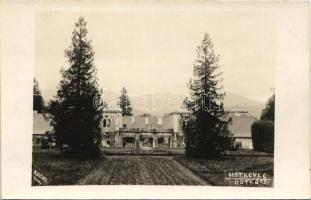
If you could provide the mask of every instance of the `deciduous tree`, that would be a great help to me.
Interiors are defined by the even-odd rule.
[[[262,111],[260,119],[263,120],[265,120],[274,121],[275,109],[275,95],[273,94],[269,99],[267,103],[265,108]]]

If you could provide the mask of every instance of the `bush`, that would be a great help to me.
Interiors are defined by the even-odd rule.
[[[73,138],[71,142],[63,143],[58,145],[61,151],[67,155],[67,156],[84,158],[83,157],[91,158],[91,157],[95,158],[100,156],[100,147],[102,139],[101,134],[96,131],[92,131],[88,133],[83,134],[80,141],[75,140],[74,135],[70,138]]]
[[[253,123],[251,129],[252,134],[252,138],[254,150],[258,151],[271,152],[273,153],[274,149],[274,123],[271,121],[264,120],[260,120]]]
[[[41,149],[46,149],[50,148],[48,139],[44,137],[41,141]]]

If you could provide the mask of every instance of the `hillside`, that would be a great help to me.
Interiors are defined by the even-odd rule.
[[[139,115],[144,113],[148,113],[152,115],[159,116],[178,110],[181,110],[183,100],[185,99],[185,95],[181,94],[161,93],[154,94],[146,94],[134,96],[130,97],[133,109],[134,115]],[[246,110],[252,115],[257,118],[260,118],[261,111],[264,107],[265,103],[251,99],[239,94],[233,93],[227,93],[225,97],[224,104],[226,110],[230,110],[238,108],[241,109]],[[117,107],[117,101],[120,94],[116,92],[105,90],[103,96],[105,101],[108,105],[108,107],[112,108]],[[41,92],[42,93],[47,103],[47,99],[52,98],[56,93],[56,89],[52,88]]]

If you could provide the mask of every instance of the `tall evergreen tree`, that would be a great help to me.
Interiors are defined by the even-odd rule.
[[[187,122],[184,126],[184,128],[186,135],[186,155],[190,157],[218,157],[229,145],[229,137],[228,124],[230,121],[227,116],[222,103],[224,98],[225,93],[222,92],[223,88],[222,83],[221,72],[218,71],[219,67],[218,62],[219,56],[214,55],[213,44],[208,34],[205,34],[201,44],[197,48],[197,57],[194,64],[194,72],[193,77],[190,81],[189,85],[190,93],[190,97],[185,100],[185,105],[192,114],[188,117]]]
[[[99,151],[99,146],[101,139],[100,128],[99,124],[102,119],[102,113],[103,107],[97,105],[103,105],[102,97],[102,91],[98,86],[96,75],[96,69],[93,63],[94,61],[94,51],[92,50],[91,41],[87,37],[86,20],[81,16],[76,24],[75,22],[75,28],[72,34],[72,42],[70,46],[65,52],[69,64],[69,68],[65,70],[63,67],[61,71],[62,78],[59,84],[57,94],[55,100],[51,101],[49,109],[52,116],[52,125],[54,126],[56,141],[59,147],[61,147],[65,144],[69,146],[70,153],[82,156],[89,156],[96,155]],[[96,106],[94,106],[94,100],[96,100]]]
[[[44,111],[45,104],[44,101],[43,97],[42,97],[38,82],[37,81],[34,77],[33,93],[33,110],[37,111],[39,113],[43,113]]]
[[[121,91],[121,96],[119,98],[118,104],[122,110],[122,114],[123,116],[125,115],[129,115],[129,116],[133,115],[132,113],[132,109],[130,99],[128,95],[127,91],[125,87],[123,87]]]
[[[275,109],[275,94],[273,94],[269,99],[267,103],[265,108],[263,110],[261,114],[260,120],[265,120],[274,121]]]

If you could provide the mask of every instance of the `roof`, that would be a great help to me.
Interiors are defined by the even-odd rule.
[[[229,109],[228,110],[229,113],[248,113],[248,111],[244,109],[237,105],[237,106],[234,107]]]
[[[246,116],[241,115],[243,116],[231,116],[232,120],[232,122],[229,126],[229,129],[233,135],[232,137],[241,137],[248,138],[252,137],[251,132],[251,127],[252,125],[256,120],[257,119],[251,116]]]
[[[135,128],[148,130],[153,129],[162,130],[171,128],[169,125],[169,117],[156,117],[152,116],[148,117],[138,116],[123,116],[122,121],[123,119],[123,124],[127,124],[127,128]],[[146,120],[148,120],[148,123],[146,123]],[[158,123],[159,122],[161,123]]]
[[[33,134],[45,134],[46,131],[50,131],[54,128],[50,125],[50,121],[52,120],[46,120],[43,115],[44,114],[38,113],[35,110],[33,113]]]
[[[186,110],[179,110],[181,111],[177,111],[169,113],[168,115],[179,114],[189,114],[187,115],[191,114],[191,112]]]
[[[106,113],[122,113],[122,112],[121,108],[113,108],[111,109],[104,109],[103,112]]]

